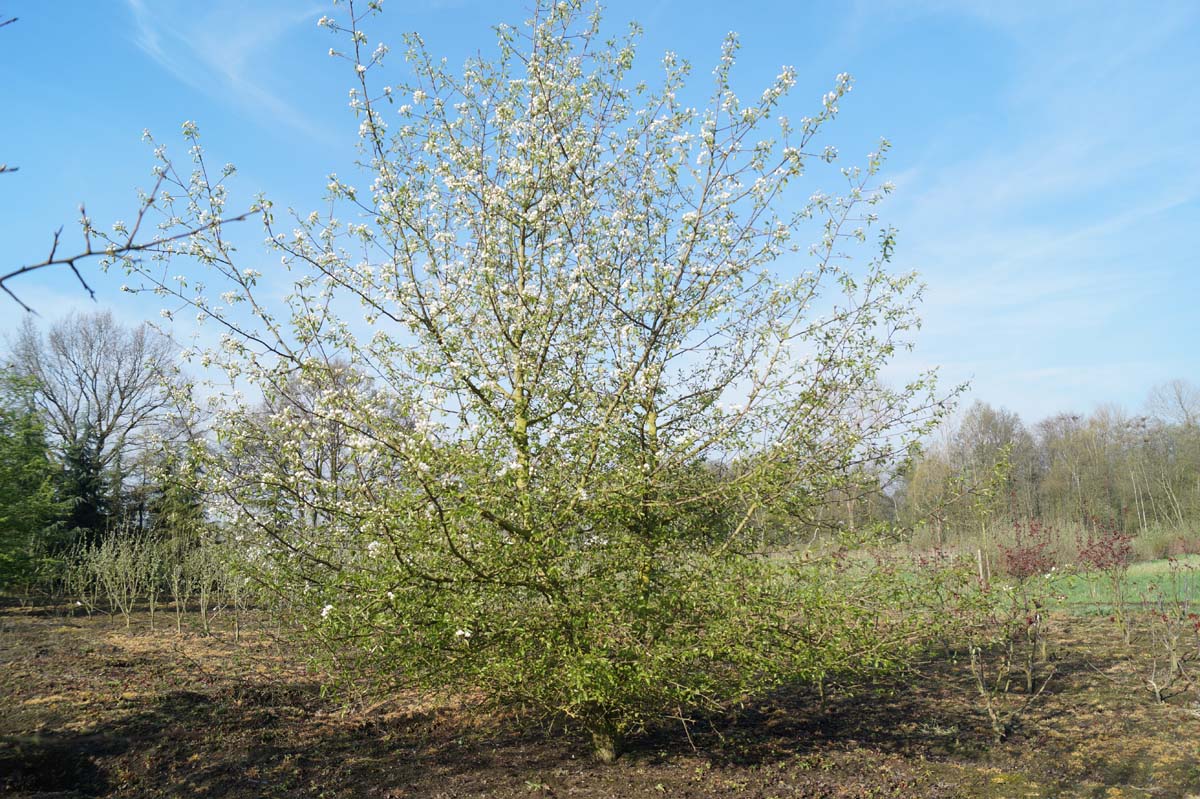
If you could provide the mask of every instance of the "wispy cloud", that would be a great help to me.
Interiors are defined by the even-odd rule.
[[[269,0],[247,4],[226,0],[200,4],[180,2],[126,0],[134,22],[134,38],[140,48],[174,76],[193,88],[215,96],[227,98],[261,116],[273,118],[311,135],[319,133],[318,126],[303,112],[270,87],[267,77],[269,60],[286,38],[300,26],[312,23],[324,6]]]
[[[1194,62],[1185,45],[1196,32],[1200,9],[1185,3],[1084,12],[1075,4],[1025,5],[929,1],[881,6],[887,15],[965,15],[1004,39],[1010,47],[1002,86],[979,86],[990,98],[983,115],[994,120],[996,131],[967,126],[976,140],[948,150],[965,155],[948,157],[939,137],[960,134],[930,130],[930,147],[896,178],[900,192],[888,218],[900,224],[903,259],[921,269],[930,285],[921,348],[924,356],[945,363],[949,380],[974,377],[975,395],[1034,415],[1098,400],[1122,398],[1134,405],[1151,381],[1189,365],[1162,355],[1147,336],[1193,277],[1195,262],[1185,223],[1200,201],[1200,158],[1193,143],[1200,132],[1200,92],[1194,82],[1179,81],[1178,69]],[[1130,340],[1143,342],[1145,358],[1130,358]]]

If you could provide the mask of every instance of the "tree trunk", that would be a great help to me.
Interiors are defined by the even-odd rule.
[[[590,728],[592,736],[593,750],[596,757],[601,763],[608,764],[614,763],[621,753],[621,736],[615,725],[607,721],[603,721]]]

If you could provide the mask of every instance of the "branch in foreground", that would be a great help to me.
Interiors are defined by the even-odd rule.
[[[109,244],[101,249],[93,245],[90,222],[82,205],[80,209],[85,238],[85,247],[82,251],[70,256],[57,255],[62,228],[54,232],[49,255],[42,261],[25,265],[0,276],[0,288],[25,311],[36,314],[35,310],[14,293],[7,282],[22,275],[49,267],[66,266],[70,268],[84,290],[95,300],[95,292],[79,271],[78,262],[95,257],[117,258],[130,256],[145,251],[152,251],[168,243],[193,236],[224,224],[242,221],[254,213],[253,209],[233,217],[216,219],[168,237],[159,237],[140,243],[135,240],[147,211],[151,208],[159,186],[155,185],[155,190],[141,208],[125,242],[118,245]]]

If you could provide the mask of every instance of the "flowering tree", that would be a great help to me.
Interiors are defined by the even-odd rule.
[[[779,113],[796,76],[786,67],[760,97],[745,103],[730,88],[737,39],[725,41],[708,110],[696,111],[679,99],[689,68],[668,52],[656,90],[630,80],[638,31],[604,41],[599,18],[568,2],[540,2],[525,28],[498,27],[498,53],[451,74],[413,35],[406,40],[407,81],[372,89],[388,49],[370,49],[357,4],[348,3],[342,20],[323,18],[354,70],[366,189],[331,177],[329,193],[357,219],[297,215],[292,232],[281,232],[269,201],[258,203],[270,240],[294,280],[285,315],[270,307],[262,272],[242,266],[218,225],[160,250],[159,257],[198,259],[228,290],[215,297],[203,280],[126,263],[144,288],[171,294],[226,331],[219,347],[197,355],[254,386],[266,400],[261,412],[229,400],[218,417],[228,468],[207,470],[262,582],[275,588],[342,665],[362,665],[410,684],[461,687],[573,720],[592,733],[601,758],[614,758],[623,735],[646,723],[791,679],[885,666],[913,639],[915,618],[876,612],[900,583],[817,557],[764,557],[762,525],[781,509],[809,505],[898,454],[938,416],[929,374],[899,389],[884,387],[878,372],[917,323],[915,278],[886,271],[895,237],[883,229],[875,257],[856,271],[846,256],[870,237],[881,156],[843,171],[846,193],[798,199],[791,189],[811,161],[837,158],[816,137],[852,84],[841,74],[816,115],[793,122]],[[226,198],[196,145],[194,173],[183,179],[164,158],[160,170],[177,190],[167,222],[187,225],[221,217]],[[809,250],[799,239],[810,227],[820,241]]]

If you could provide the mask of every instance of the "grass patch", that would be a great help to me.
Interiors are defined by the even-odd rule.
[[[1153,600],[1156,591],[1176,591],[1179,597],[1200,601],[1200,555],[1187,555],[1172,559],[1162,559],[1131,564],[1122,585],[1127,605],[1138,606],[1146,604]],[[1101,574],[1072,574],[1068,573],[1054,580],[1054,592],[1057,596],[1056,607],[1075,614],[1094,615],[1110,615],[1113,609],[1113,585]]]

